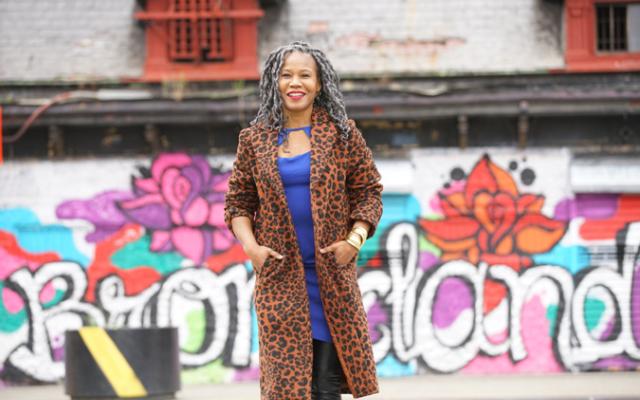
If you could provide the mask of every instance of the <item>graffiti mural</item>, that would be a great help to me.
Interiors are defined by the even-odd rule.
[[[375,236],[364,245],[359,261],[359,281],[368,315],[378,371],[382,377],[430,372],[471,374],[617,370],[640,369],[640,197],[628,194],[573,194],[568,178],[571,155],[567,150],[513,151],[486,149],[476,151],[416,150],[407,162],[414,166],[414,185],[405,193],[384,192],[384,214]],[[52,382],[64,377],[64,331],[87,325],[118,327],[178,326],[184,382],[230,382],[258,378],[256,319],[251,303],[254,277],[250,263],[222,221],[222,210],[232,156],[214,158],[170,152],[148,159],[65,161],[49,164],[26,162],[3,166],[0,178],[0,383]]]
[[[631,206],[640,198],[626,195],[571,195],[558,173],[568,168],[554,170],[554,182],[540,182],[545,191],[528,190],[537,178],[545,177],[528,166],[519,175],[509,171],[518,170],[517,161],[504,156],[506,168],[501,167],[486,154],[456,158],[469,166],[466,170],[446,161],[449,157],[435,153],[423,156],[416,175],[442,181],[430,195],[422,198],[421,215],[414,221],[400,221],[389,227],[379,243],[386,254],[388,273],[364,272],[361,277],[366,299],[382,303],[386,307],[385,324],[377,329],[376,356],[392,358],[391,375],[401,364],[413,371],[428,370],[444,373],[547,372],[637,368],[640,363],[638,325],[640,318],[638,307],[640,209]],[[611,262],[597,263],[591,260],[603,259],[603,251],[613,251]],[[606,230],[595,228],[601,236],[586,235],[594,225],[608,226]],[[563,162],[561,153],[553,156],[553,163]],[[443,166],[450,170],[439,174]],[[528,163],[537,161],[530,156]]]

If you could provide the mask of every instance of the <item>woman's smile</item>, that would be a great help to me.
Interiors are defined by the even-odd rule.
[[[278,86],[285,112],[291,117],[300,117],[304,114],[309,119],[314,101],[321,88],[320,79],[318,73],[318,68],[314,59],[311,55],[304,53],[294,51],[287,55],[282,66],[278,81]]]
[[[291,91],[287,93],[287,95],[288,97],[296,101],[302,99],[305,94],[304,92],[300,91]]]

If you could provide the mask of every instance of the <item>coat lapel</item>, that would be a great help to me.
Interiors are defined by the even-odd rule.
[[[276,190],[280,197],[284,198],[284,187],[280,175],[277,162],[278,158],[278,131],[274,129],[265,131],[266,136],[262,145],[266,147],[262,150],[260,152],[265,159],[266,163],[259,166],[261,167],[265,167],[263,172],[265,175],[269,184]]]
[[[320,192],[318,189],[326,177],[326,173],[330,167],[327,164],[327,159],[333,149],[337,132],[335,126],[330,120],[326,111],[316,107],[313,112],[312,117],[311,150],[310,187],[312,208],[314,204],[318,204],[314,199],[314,195]]]

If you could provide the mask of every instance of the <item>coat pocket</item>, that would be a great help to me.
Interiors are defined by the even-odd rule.
[[[260,267],[258,267],[254,265],[254,270],[256,274],[257,275],[261,277],[263,274],[263,272],[268,265],[269,261],[271,257],[268,256]]]
[[[270,256],[268,256],[265,260],[262,266],[255,271],[259,279],[264,279],[274,274],[278,270],[280,266],[282,261]]]

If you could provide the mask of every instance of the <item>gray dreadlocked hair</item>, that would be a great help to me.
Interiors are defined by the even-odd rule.
[[[321,91],[315,99],[315,104],[325,109],[341,133],[341,138],[348,140],[351,128],[348,123],[348,119],[342,94],[339,87],[339,77],[326,56],[322,51],[305,42],[295,41],[287,45],[282,46],[272,51],[268,57],[260,80],[259,89],[260,106],[255,118],[251,121],[251,125],[261,123],[268,129],[280,130],[284,127],[285,121],[282,102],[278,86],[278,82],[282,66],[287,55],[293,52],[298,52],[311,55],[316,62],[321,85]]]

